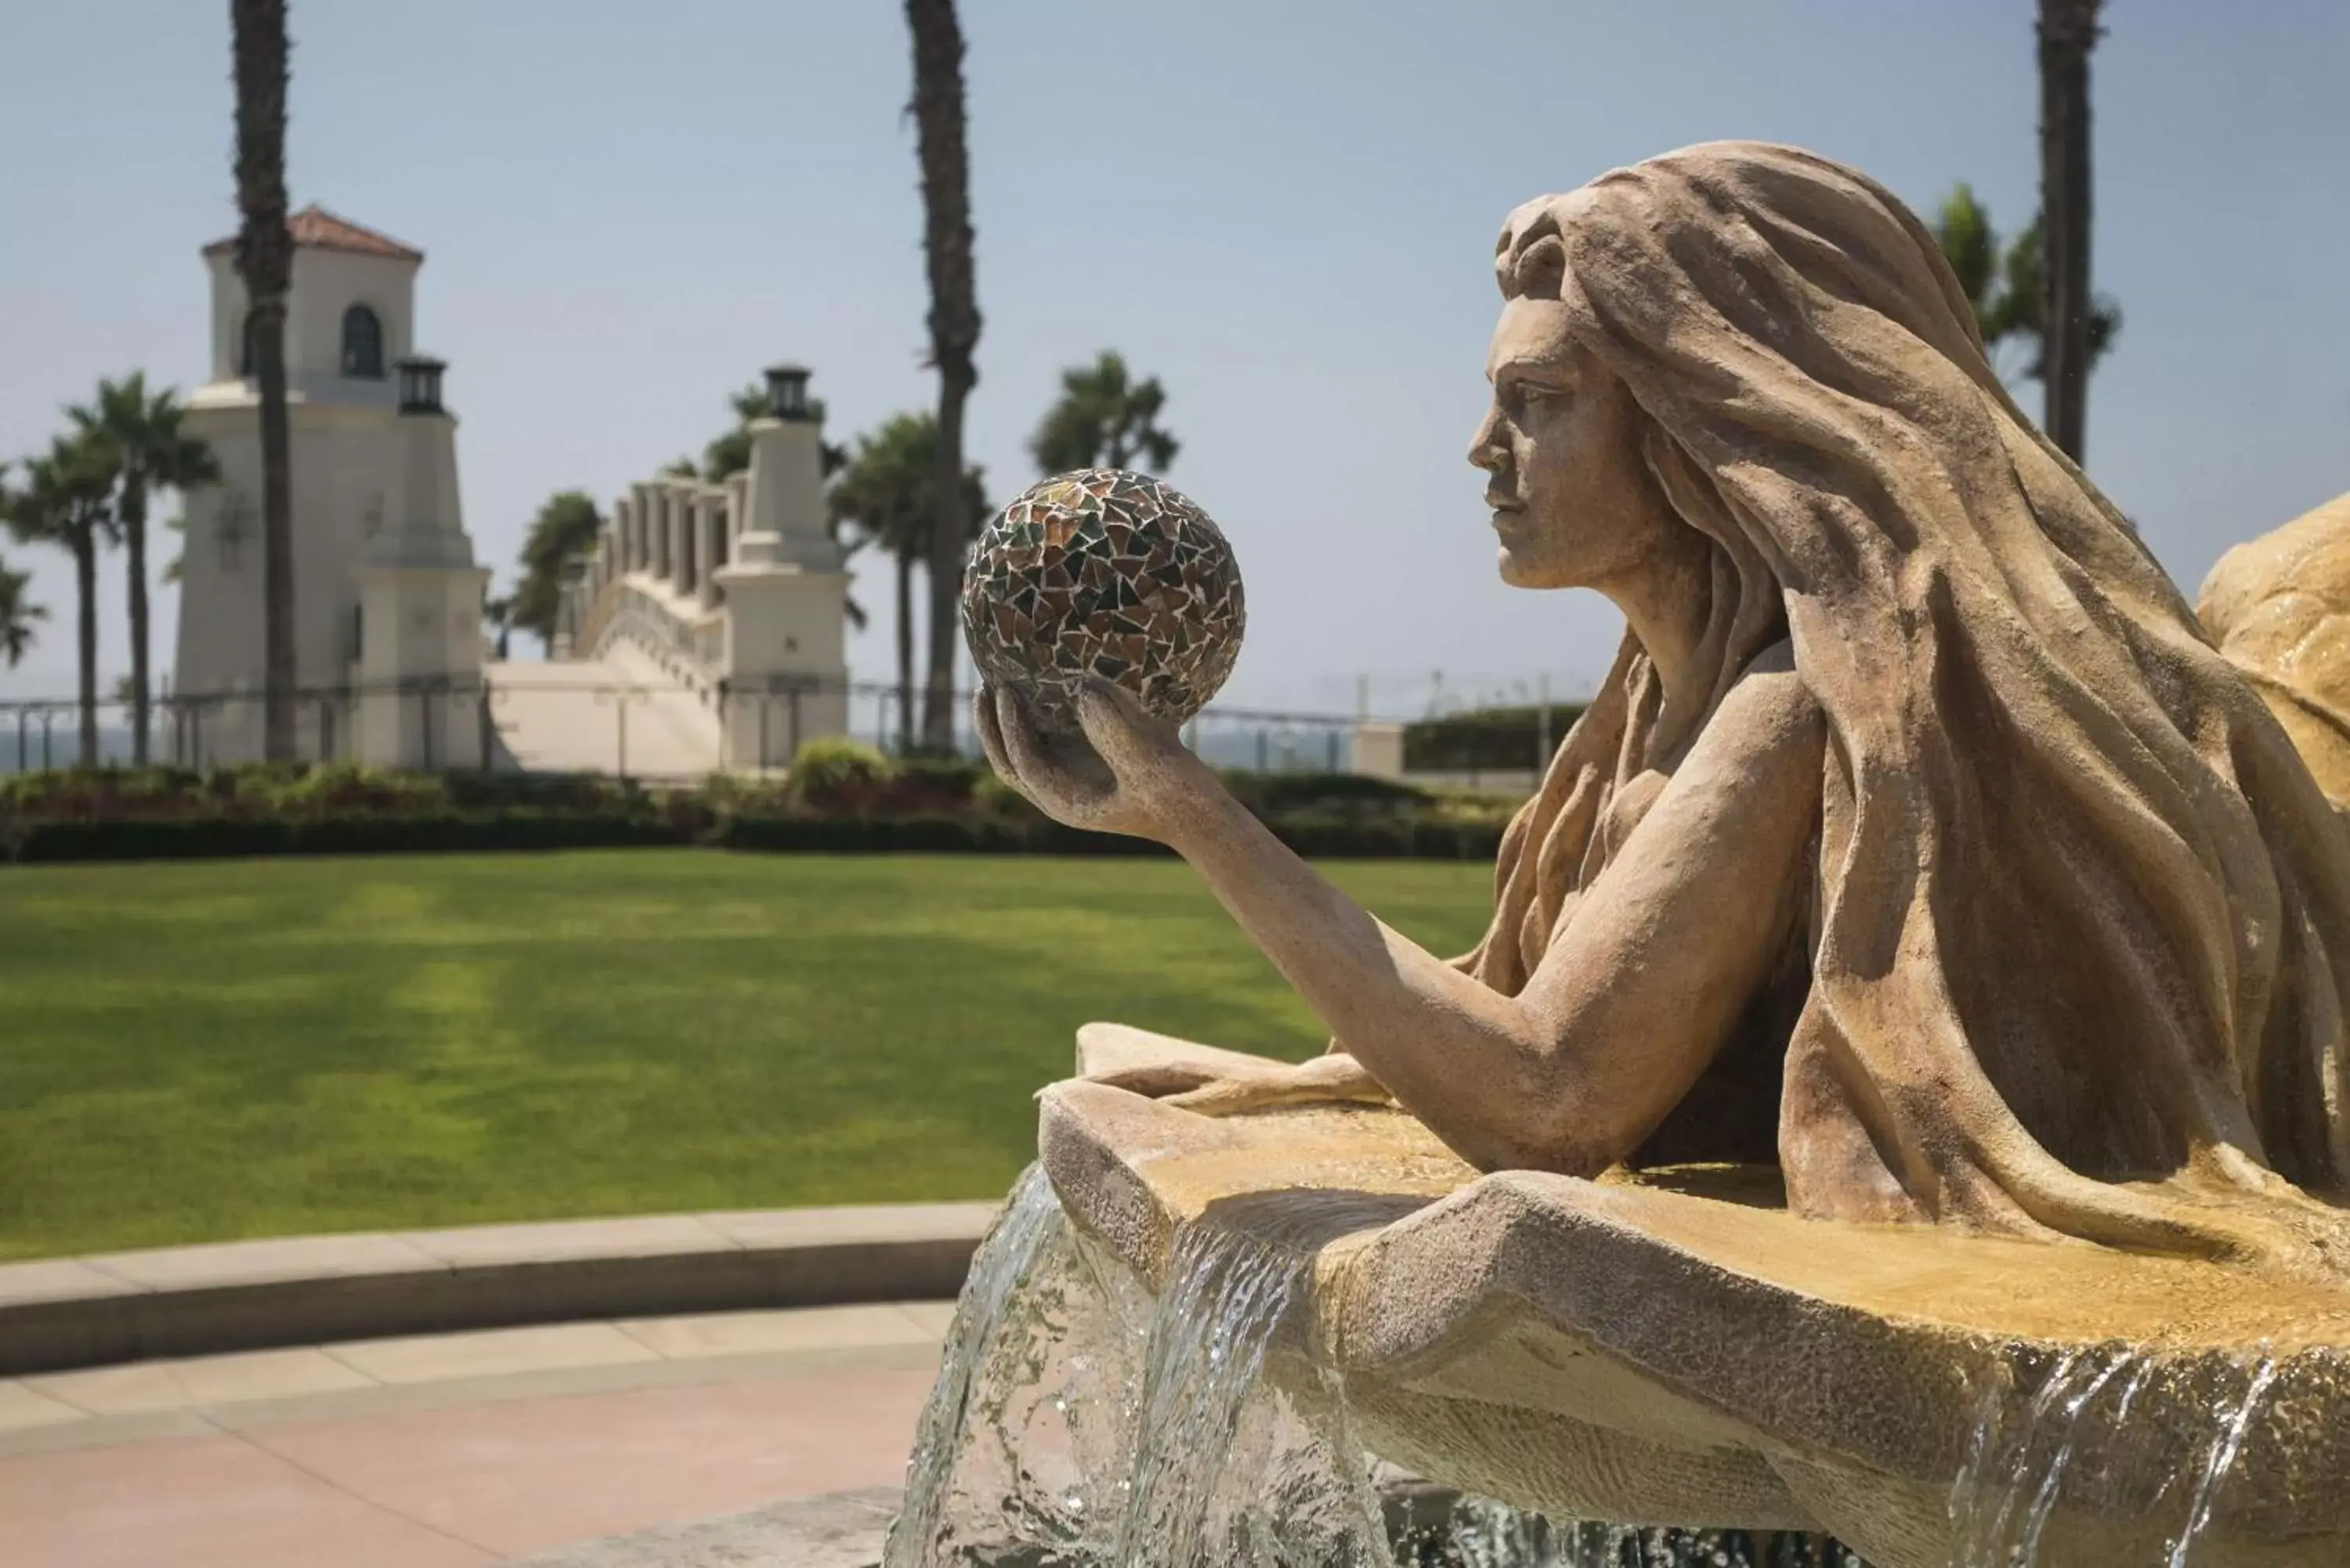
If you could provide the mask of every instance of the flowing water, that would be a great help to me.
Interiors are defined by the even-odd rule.
[[[1791,1532],[1655,1529],[1546,1518],[1480,1498],[1380,1485],[1354,1430],[1335,1359],[1315,1344],[1308,1289],[1315,1251],[1360,1217],[1298,1193],[1245,1224],[1201,1221],[1179,1233],[1157,1299],[1116,1257],[1070,1227],[1040,1170],[1024,1173],[972,1262],[911,1460],[903,1514],[889,1533],[884,1568],[1867,1568],[1856,1554],[1825,1537]],[[1950,1506],[1953,1568],[2031,1568],[2058,1503],[2137,1516],[2147,1476],[2163,1476],[2154,1504],[2173,1521],[2160,1545],[2160,1568],[2189,1568],[2280,1366],[2266,1354],[2232,1364],[2210,1355],[2180,1364],[2108,1344],[2017,1363],[1986,1387]],[[2193,1420],[2143,1416],[2186,1408]],[[1264,1376],[1277,1356],[1292,1374]]]
[[[2252,1421],[2282,1367],[2264,1346],[2245,1357],[2168,1356],[2115,1344],[2071,1348],[2034,1366],[2011,1366],[1983,1388],[1965,1463],[1951,1493],[1952,1568],[2029,1568],[2038,1562],[2043,1533],[2060,1497],[2115,1518],[2176,1517],[2161,1541],[2161,1568],[2189,1568],[2197,1541],[2206,1533]],[[2133,1418],[2133,1410],[2155,1388],[2196,1412],[2192,1420]],[[2147,1500],[2145,1482],[2160,1476]]]
[[[1324,1240],[1350,1225],[1345,1203],[1290,1195],[1277,1214],[1245,1227],[1197,1223],[1178,1237],[1156,1302],[1124,1264],[1067,1225],[1041,1172],[1024,1174],[972,1262],[910,1466],[904,1511],[888,1540],[885,1568],[1866,1568],[1824,1537],[1648,1529],[1549,1520],[1488,1500],[1423,1489],[1416,1506],[1376,1487],[1329,1356],[1317,1353],[1305,1308],[1312,1258]],[[1274,1354],[1312,1365],[1306,1407],[1263,1375]]]

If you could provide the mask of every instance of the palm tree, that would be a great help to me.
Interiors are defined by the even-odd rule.
[[[2000,344],[2017,339],[2028,345],[2029,358],[2022,371],[2028,379],[2043,379],[2046,360],[2043,284],[2044,227],[2039,214],[2003,248],[1990,215],[1967,184],[1960,183],[1943,202],[1934,226],[1941,248],[1972,307],[1986,347],[1996,362]],[[2093,297],[2087,330],[2087,358],[2092,370],[2109,350],[2122,326],[2122,313],[2113,299],[2100,294]]]
[[[47,608],[29,601],[30,574],[9,569],[0,558],[0,657],[11,670],[20,664],[35,639],[34,622],[47,618]],[[17,501],[6,483],[7,463],[0,462],[0,523],[13,517]]]
[[[1063,392],[1033,435],[1029,450],[1045,475],[1092,467],[1129,468],[1139,457],[1154,472],[1170,467],[1180,447],[1177,439],[1156,423],[1165,403],[1165,389],[1155,377],[1132,383],[1121,355],[1105,349],[1093,365],[1072,368],[1063,372]]]
[[[76,567],[80,760],[84,766],[95,766],[98,760],[97,628],[97,555],[99,548],[113,542],[115,526],[111,501],[115,477],[112,454],[99,442],[83,436],[58,436],[47,454],[26,462],[27,484],[8,496],[7,524],[21,542],[47,544],[70,552]]]
[[[872,433],[858,437],[853,453],[827,494],[833,524],[854,532],[853,548],[870,544],[887,552],[895,567],[900,750],[911,750],[913,742],[914,617],[911,584],[914,564],[930,556],[930,531],[935,526],[938,434],[936,417],[926,413],[899,413]],[[988,509],[981,469],[966,469],[963,501],[966,515],[983,515]]]
[[[592,500],[585,492],[574,490],[556,493],[545,503],[532,520],[520,552],[518,578],[509,602],[508,626],[528,631],[541,640],[550,654],[558,617],[566,564],[593,548],[604,523]]]
[[[68,410],[78,432],[111,452],[117,474],[114,511],[127,555],[131,670],[129,676],[135,763],[143,766],[149,760],[151,717],[150,631],[146,524],[149,496],[160,490],[187,491],[219,480],[220,471],[208,443],[182,432],[184,410],[170,389],[149,397],[142,372],[134,372],[121,383],[101,380],[95,403]]]
[[[2047,369],[2051,347],[2045,325],[2047,319],[2045,227],[2042,214],[2035,213],[2031,223],[2009,245],[2003,263],[2004,280],[2002,296],[2014,324],[2013,331],[2031,346],[2031,355],[2022,373],[2049,386]],[[2092,373],[2112,346],[2123,324],[2120,306],[2107,295],[2092,293],[2085,327],[2085,366]]]
[[[285,178],[286,106],[288,74],[286,0],[231,0],[236,109],[235,180],[242,219],[234,258],[248,297],[249,337],[260,401],[264,530],[265,755],[271,760],[291,760],[295,753],[296,661],[289,435],[283,332],[293,259]]]
[[[955,730],[953,694],[961,579],[972,527],[963,490],[963,405],[978,377],[973,358],[983,322],[976,305],[962,68],[964,45],[952,0],[905,0],[914,54],[912,114],[917,121],[931,304],[928,322],[932,362],[939,375],[934,519],[929,541],[930,594],[928,673],[922,732],[925,745],[941,753],[952,749]]]
[[[2043,288],[2044,422],[2051,441],[2078,462],[2085,451],[2086,388],[2091,360],[2091,119],[2089,96],[2089,57],[2098,37],[2101,0],[2040,0],[2037,34],[2041,94],[2042,210],[2046,221]]]
[[[12,669],[19,665],[35,639],[35,622],[47,618],[47,607],[31,602],[28,595],[30,574],[10,569],[0,558],[0,659]]]

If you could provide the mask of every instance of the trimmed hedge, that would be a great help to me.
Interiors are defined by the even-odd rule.
[[[1081,832],[1041,817],[1026,820],[971,816],[927,815],[830,818],[777,814],[735,815],[722,821],[706,842],[719,847],[746,851],[847,854],[910,853],[1049,854],[1073,856],[1149,856],[1171,853],[1154,842],[1124,836]]]
[[[358,815],[309,818],[210,817],[40,821],[0,827],[0,858],[29,863],[74,861],[234,857],[286,855],[344,855],[545,850],[676,844],[683,841],[671,825],[655,816],[515,811],[493,815]]]
[[[1491,708],[1408,723],[1403,737],[1404,768],[1410,773],[1540,772],[1551,759],[1544,753],[1541,710],[1534,706]],[[1581,703],[1554,703],[1549,708],[1548,746],[1553,753],[1586,706]]]
[[[879,774],[860,756],[843,789],[806,789],[792,782],[714,777],[697,789],[656,793],[592,775],[397,774],[346,766],[233,769],[205,774],[164,768],[57,773],[0,779],[0,860],[39,862],[334,854],[512,851],[655,845],[701,845],[753,852],[1038,854],[1093,857],[1162,856],[1170,852],[1150,841],[1077,831],[1048,819],[977,764],[950,758],[885,761]],[[1323,857],[1491,858],[1505,823],[1492,802],[1451,797],[1356,774],[1222,774],[1233,795],[1301,854]]]
[[[1079,831],[1045,819],[1024,821],[977,816],[826,817],[780,813],[722,816],[702,832],[684,831],[659,816],[518,812],[475,815],[360,816],[285,819],[216,817],[20,823],[0,833],[0,860],[37,863],[310,855],[522,852],[579,848],[698,845],[746,852],[844,854],[1028,854],[1097,857],[1164,856],[1172,852],[1149,840]],[[1319,858],[1424,858],[1490,860],[1498,850],[1501,830],[1487,825],[1435,820],[1371,819],[1300,813],[1266,818],[1275,836],[1303,856]]]

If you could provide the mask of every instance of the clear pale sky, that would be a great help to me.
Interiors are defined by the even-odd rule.
[[[1109,346],[1166,382],[1183,452],[1167,476],[1221,519],[1242,555],[1252,628],[1229,700],[1347,709],[1365,674],[1381,712],[1419,711],[1436,670],[1455,692],[1496,691],[1540,675],[1575,691],[1603,670],[1620,623],[1600,599],[1503,588],[1465,444],[1482,411],[1493,235],[1512,205],[1648,154],[1720,136],[1790,140],[1858,165],[1928,212],[1956,180],[1970,180],[2004,230],[2036,200],[2036,87],[2030,0],[1676,0],[1676,4],[1364,0],[964,0],[983,377],[971,408],[972,450],[999,501],[1035,478],[1024,444],[1064,368]],[[580,486],[602,500],[723,427],[725,393],[783,357],[812,364],[837,439],[931,400],[907,37],[892,0],[292,0],[291,192],[422,247],[419,347],[450,359],[468,527],[504,583],[528,515],[551,491]],[[2088,467],[2190,591],[2222,549],[2350,487],[2350,6],[2338,0],[2114,0],[2095,64],[2097,286],[2121,301],[2126,326],[2092,387]],[[205,371],[203,243],[234,228],[227,4],[215,0],[11,0],[0,86],[0,457],[45,445],[63,403],[133,368],[185,387]],[[51,552],[5,546],[57,617],[0,696],[70,691],[70,568]],[[119,560],[102,586],[105,680],[126,666]],[[888,675],[886,618],[851,648],[859,676]],[[157,667],[170,669],[175,595],[164,593]],[[860,593],[886,617],[886,576],[872,571]]]

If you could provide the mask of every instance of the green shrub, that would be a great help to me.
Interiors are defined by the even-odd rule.
[[[1036,815],[1035,806],[1014,787],[1004,782],[990,769],[983,773],[973,784],[972,802],[974,810],[983,815],[999,818],[1024,818]]]
[[[488,817],[442,814],[407,816],[354,815],[310,819],[224,817],[128,819],[112,821],[54,820],[18,824],[0,847],[9,857],[26,862],[210,858],[274,855],[524,851],[679,843],[679,839],[660,820],[639,815],[567,815],[515,812]]]
[[[715,818],[733,814],[778,813],[790,809],[796,798],[788,777],[721,774],[707,774],[696,788],[696,796]]]
[[[1257,814],[1303,812],[1342,815],[1352,817],[1399,815],[1427,808],[1434,798],[1426,792],[1406,784],[1350,774],[1314,773],[1255,773],[1233,771],[1219,774],[1229,792]]]
[[[538,773],[467,772],[440,775],[449,804],[462,811],[524,809],[551,812],[608,813],[651,812],[654,800],[639,783],[591,773]]]
[[[1407,724],[1404,734],[1404,766],[1408,772],[1461,773],[1538,771],[1550,761],[1544,751],[1541,709],[1532,706],[1490,708]],[[1548,748],[1553,752],[1585,709],[1582,703],[1558,703],[1549,707]]]
[[[876,804],[878,809],[896,814],[920,815],[957,812],[971,805],[983,776],[993,777],[992,770],[962,757],[918,754],[899,759]]]
[[[868,744],[843,737],[815,741],[800,750],[790,773],[794,793],[802,803],[816,810],[860,812],[869,809],[893,774],[889,758]]]
[[[94,769],[78,768],[11,774],[0,780],[0,812],[38,818],[57,817],[83,819],[189,809],[216,795],[232,794],[234,782],[182,769],[157,767],[129,769],[109,766]]]
[[[452,804],[450,789],[440,776],[389,772],[346,763],[331,763],[289,772],[258,769],[241,774],[234,786],[237,804],[262,812],[304,816],[360,813],[407,814],[446,808]]]

